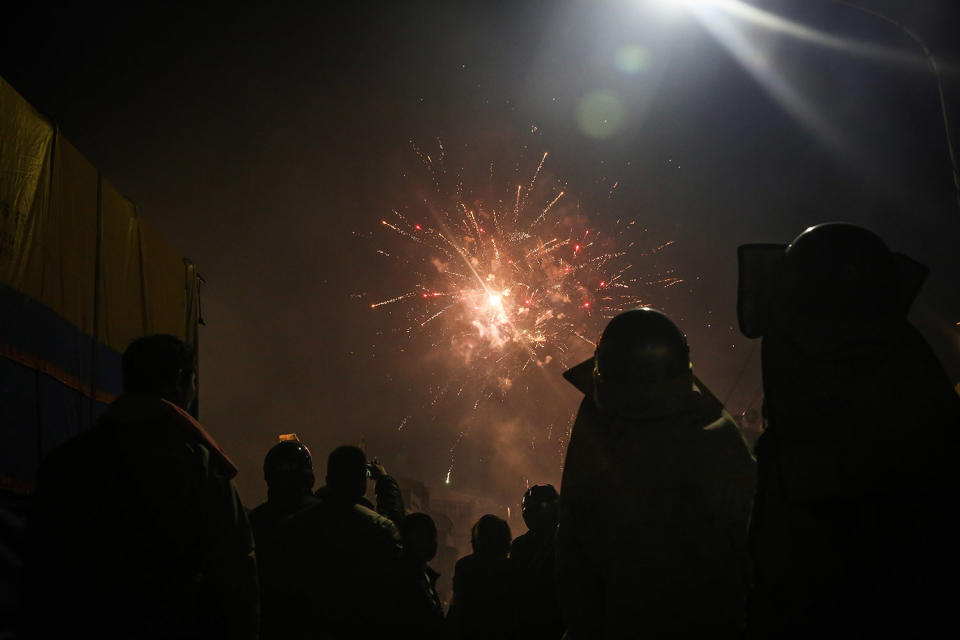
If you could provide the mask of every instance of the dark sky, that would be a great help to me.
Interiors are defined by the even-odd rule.
[[[376,334],[395,320],[369,310],[369,298],[397,290],[405,279],[376,260],[368,235],[389,210],[415,198],[409,174],[418,166],[409,141],[429,146],[441,137],[452,163],[515,162],[527,166],[549,150],[548,169],[599,216],[637,216],[653,238],[676,241],[658,260],[686,282],[650,296],[688,332],[696,371],[737,412],[758,398],[758,348],[735,330],[736,245],[746,242],[786,242],[812,223],[841,219],[869,226],[893,247],[931,266],[932,273],[912,315],[956,379],[960,379],[959,219],[935,82],[914,44],[889,23],[825,0],[779,0],[755,3],[767,11],[861,45],[858,49],[816,44],[730,16],[706,25],[682,14],[670,17],[649,2],[552,0],[496,2],[293,3],[271,6],[170,4],[24,3],[6,13],[0,73],[49,117],[203,274],[202,420],[242,467],[237,486],[251,505],[262,500],[261,459],[279,432],[298,432],[321,460],[334,445],[366,438],[368,449],[392,470],[439,488],[459,430],[469,428],[457,451],[456,487],[506,501],[522,492],[524,482],[558,482],[562,442],[534,448],[526,443],[576,406],[576,392],[559,380],[559,369],[544,371],[531,393],[517,394],[477,418],[454,404],[435,410],[421,407],[426,387],[444,368],[433,353]],[[914,29],[940,58],[951,116],[959,121],[960,9],[954,0],[862,0]],[[597,90],[614,94],[625,108],[623,122],[611,138],[591,138],[578,125],[578,104]],[[754,52],[746,58],[767,75],[758,80],[717,36],[732,29]],[[621,182],[613,201],[605,197],[614,181]],[[789,108],[774,95],[794,97]]]

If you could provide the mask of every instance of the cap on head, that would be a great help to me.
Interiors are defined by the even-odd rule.
[[[308,448],[297,440],[287,440],[278,443],[271,448],[265,457],[263,467],[264,477],[268,487],[280,484],[296,484],[309,479],[309,483],[312,488],[314,479],[311,454]]]
[[[471,532],[471,541],[474,553],[479,556],[491,558],[508,556],[511,540],[511,533],[509,525],[506,521],[492,514],[488,514],[481,517],[474,525]]]
[[[789,274],[809,293],[837,297],[841,301],[857,302],[864,298],[876,298],[884,296],[894,283],[894,267],[893,254],[881,238],[872,232],[857,226],[845,223],[826,223],[807,228],[784,250],[784,263]]]
[[[820,323],[855,325],[862,321],[906,315],[927,274],[927,268],[904,255],[892,252],[882,239],[871,231],[851,224],[834,222],[816,225],[806,229],[788,245],[754,244],[739,247],[738,318],[742,332],[749,337],[760,337],[773,325],[796,324],[798,319],[807,318],[805,327],[811,318]]]
[[[426,563],[435,557],[438,547],[436,526],[432,518],[427,513],[412,513],[403,518],[398,527],[405,552],[414,554],[419,561]]]
[[[689,349],[685,336],[675,324],[663,313],[651,308],[641,308],[624,312],[613,318],[606,327],[598,344],[595,357],[595,376],[603,381],[653,383],[675,378],[690,370]]]
[[[525,493],[522,500],[522,516],[529,529],[535,531],[552,529],[557,525],[559,512],[559,494],[553,486],[554,485],[535,485],[529,488]]]

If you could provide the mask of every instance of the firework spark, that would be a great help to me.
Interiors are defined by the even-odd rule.
[[[506,393],[530,370],[550,366],[568,367],[567,356],[576,344],[592,343],[604,320],[625,309],[643,305],[645,290],[675,285],[681,280],[668,274],[640,274],[631,259],[660,252],[671,242],[642,252],[633,238],[642,231],[636,220],[618,220],[613,224],[593,224],[560,180],[545,177],[544,169],[549,154],[543,153],[534,171],[525,180],[516,169],[502,185],[494,187],[495,168],[491,162],[486,177],[491,186],[483,193],[464,184],[461,169],[453,177],[445,170],[446,154],[441,144],[434,155],[412,145],[432,181],[432,194],[416,207],[393,211],[381,221],[383,230],[409,244],[406,252],[378,250],[416,278],[412,288],[370,305],[373,310],[402,304],[409,322],[406,332],[429,332],[434,347],[448,349],[463,365],[465,381],[459,382],[458,398],[466,387],[475,392],[474,410],[483,399]],[[449,483],[453,457],[445,481]]]

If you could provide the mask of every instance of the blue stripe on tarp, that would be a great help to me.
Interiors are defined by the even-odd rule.
[[[45,375],[39,375],[37,379],[38,395],[38,404],[37,419],[39,427],[39,449],[42,460],[52,449],[75,436],[90,426],[91,414],[91,399]]]
[[[8,286],[0,285],[0,346],[11,348],[24,358],[0,357],[0,487],[19,491],[33,487],[40,460],[54,448],[84,430],[105,411],[107,404],[90,398],[93,339],[50,309]],[[97,390],[119,397],[122,389],[121,353],[97,343]]]
[[[93,341],[91,337],[84,335],[78,328],[49,308],[7,285],[0,285],[0,343],[6,343],[38,359],[49,363],[85,384],[90,385],[91,362]]]
[[[0,285],[0,344],[7,344],[42,361],[50,364],[86,385],[91,385],[93,339],[80,331],[77,327],[49,308],[7,285]],[[118,397],[122,392],[121,354],[102,343],[97,343],[97,389]]]
[[[80,433],[100,417],[108,405],[94,400],[35,369],[0,357],[0,473],[0,489],[19,493],[32,490],[40,462],[51,450]]]
[[[97,388],[118,398],[123,393],[122,372],[122,354],[98,342],[98,359]]]
[[[0,357],[0,468],[3,474],[23,484],[31,485],[36,473],[41,454],[39,445],[37,371]]]

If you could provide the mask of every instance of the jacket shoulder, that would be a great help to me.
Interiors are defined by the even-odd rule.
[[[752,466],[753,458],[748,444],[738,426],[726,415],[702,429],[703,441],[709,446],[716,449],[718,453],[733,457],[746,464]]]
[[[357,504],[353,506],[353,512],[359,519],[372,525],[395,537],[399,538],[399,533],[395,524],[389,518],[378,513],[372,509],[362,504]]]

